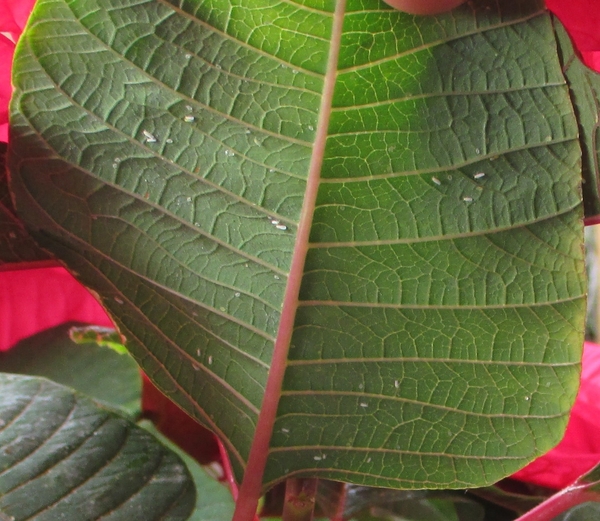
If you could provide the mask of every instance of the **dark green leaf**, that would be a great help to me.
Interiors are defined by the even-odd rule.
[[[560,440],[577,390],[585,313],[585,295],[578,125],[558,57],[552,20],[540,1],[479,0],[438,18],[414,18],[373,0],[307,0],[300,2],[205,0],[40,0],[15,56],[10,163],[18,210],[34,234],[99,293],[129,341],[128,347],[157,385],[226,443],[245,498],[258,498],[265,459],[264,489],[288,476],[316,476],[364,484],[404,488],[459,488],[493,483],[546,451]],[[256,505],[237,506],[251,516]]]
[[[69,330],[77,324],[71,323],[52,328],[20,342],[9,351],[0,352],[0,372],[42,376],[64,385],[75,389],[111,407],[119,409],[133,417],[138,417],[141,407],[141,379],[138,366],[130,356],[117,354],[114,350],[94,344],[79,345],[69,338]]]
[[[122,417],[101,408],[87,398],[46,379],[3,374],[0,378],[0,511],[17,521],[54,521],[58,520],[77,521],[102,519],[113,521],[185,520],[194,506],[194,488],[188,472],[181,460],[145,431]]]

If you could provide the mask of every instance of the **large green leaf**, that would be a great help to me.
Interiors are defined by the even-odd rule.
[[[61,519],[77,521],[103,519],[114,521],[186,520],[194,505],[194,486],[187,469],[181,460],[145,431],[122,417],[99,407],[90,400],[46,379],[16,375],[0,374],[0,512],[12,520],[53,521]]]
[[[247,471],[240,497],[249,496],[287,476],[312,475],[383,487],[462,487],[488,484],[514,471],[559,442],[577,388],[585,309],[578,125],[558,58],[552,20],[539,1],[473,1],[447,15],[415,19],[374,0],[278,2],[273,0],[39,0],[16,54],[9,163],[19,212],[37,238],[73,268],[86,285],[98,291],[145,371],[166,393],[224,440],[239,478]]]

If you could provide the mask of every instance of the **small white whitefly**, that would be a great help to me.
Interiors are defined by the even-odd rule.
[[[191,54],[187,53],[186,52],[185,57],[186,59],[190,59],[191,58]]]
[[[115,302],[119,304],[123,304],[124,302],[123,300],[117,297],[114,297]]]
[[[478,172],[480,173],[476,173],[473,177],[475,179],[479,179],[485,177],[486,174],[483,172]]]
[[[195,121],[195,117],[192,115],[187,115],[184,117],[184,121],[187,122],[191,122]]]
[[[279,280],[280,280],[280,277],[278,275],[274,275],[274,279]]]
[[[186,198],[187,202],[191,202],[192,200],[191,196],[189,196]]]
[[[399,385],[399,380],[395,380],[394,383],[395,388],[399,388],[400,384]]]
[[[235,154],[232,150],[228,149],[225,150],[225,155],[229,157],[231,157],[235,156]]]
[[[320,456],[315,456],[312,458],[316,461],[321,461],[322,459],[322,457]]]
[[[297,74],[300,72],[297,70],[293,69],[292,72],[293,74]]]
[[[269,168],[269,173],[274,173],[275,171],[275,169],[271,168],[270,170]]]
[[[439,186],[441,185],[441,181],[436,177],[434,175],[431,179],[433,183]]]
[[[201,356],[201,349],[197,349],[197,350],[196,352],[198,357]]]
[[[285,428],[283,428],[282,427],[281,432],[285,433],[289,433],[290,432],[289,429]]]
[[[525,398],[526,401],[529,401],[530,399],[529,395],[528,397],[527,395]]]
[[[372,460],[372,458],[370,457],[365,461],[368,463],[370,463]]]
[[[468,196],[464,196],[466,197],[463,197],[463,201],[466,202],[472,202],[473,200],[473,198]]]
[[[241,293],[239,292],[235,292],[234,295],[236,298],[241,296]]]
[[[271,224],[276,225],[280,224],[280,221],[276,219],[271,219]]]
[[[142,132],[146,139],[146,142],[152,143],[157,141],[155,136],[153,134],[146,130],[143,130]]]
[[[191,112],[193,109],[191,105],[186,105],[185,107],[186,111]]]
[[[363,402],[359,404],[361,405],[360,406],[364,408],[368,407],[368,404],[364,402]]]
[[[480,154],[480,149],[478,148],[475,149],[476,154]]]
[[[315,130],[314,129],[313,125],[308,125],[308,129],[311,131]]]
[[[211,354],[208,358],[208,364],[211,365],[212,365],[213,361],[213,358]]]
[[[115,157],[114,160],[115,163],[119,163],[121,162],[121,158],[119,157]]]
[[[255,145],[260,146],[261,146],[262,143],[261,143],[259,139],[255,137],[254,139],[253,137],[253,140],[255,144]]]
[[[245,132],[246,135],[249,135],[251,133],[250,129],[246,129]]]
[[[278,224],[276,226],[277,229],[285,231],[286,229],[287,231],[287,227],[286,225]]]
[[[167,138],[166,141],[166,143],[171,144],[173,143],[173,139],[169,138]]]

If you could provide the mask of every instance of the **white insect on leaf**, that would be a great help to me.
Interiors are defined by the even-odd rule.
[[[153,143],[157,141],[156,137],[153,134],[146,130],[144,130],[142,131],[145,138],[146,142],[151,143]]]

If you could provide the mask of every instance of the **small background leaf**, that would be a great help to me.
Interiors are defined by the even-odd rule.
[[[207,472],[199,463],[167,438],[162,435],[151,422],[145,421],[141,421],[140,426],[149,431],[182,459],[190,472],[195,483],[197,491],[195,508],[188,521],[225,521],[231,519],[235,506],[231,493],[223,484],[218,482],[211,476]]]
[[[181,460],[147,432],[120,416],[99,407],[89,399],[46,379],[16,375],[0,374],[0,511],[16,520],[51,521],[62,519],[70,521],[93,520],[101,518],[113,521],[185,520],[194,506],[194,489],[189,473]]]
[[[560,515],[554,518],[553,521],[595,521],[600,519],[600,502],[587,502],[572,508]]]
[[[583,64],[576,54],[572,43],[564,27],[556,17],[553,17],[560,57],[569,87],[578,119],[582,152],[582,163],[584,212],[587,219],[600,215],[600,129],[599,125],[600,117],[600,75]]]
[[[67,323],[45,331],[21,341],[9,350],[0,353],[0,372],[41,376],[81,392],[115,409],[119,409],[134,418],[139,416],[141,408],[141,378],[138,365],[128,354],[119,354],[108,347],[95,344],[78,344],[71,340],[69,332],[72,327],[84,325],[73,323]]]

